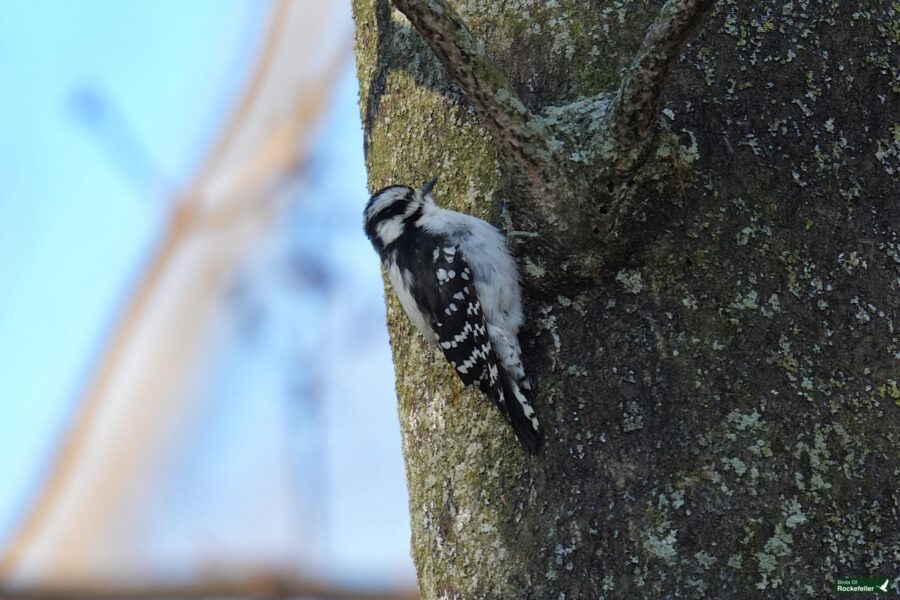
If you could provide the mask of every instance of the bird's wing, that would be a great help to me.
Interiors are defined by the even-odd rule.
[[[486,326],[482,309],[473,280],[472,272],[460,248],[449,243],[438,247],[433,252],[431,269],[436,281],[433,294],[426,300],[441,351],[466,386],[475,383],[492,388],[498,387],[498,362]]]
[[[541,436],[533,410],[514,378],[501,367],[488,333],[482,308],[473,279],[473,274],[460,247],[442,238],[441,244],[422,246],[433,248],[427,257],[422,250],[416,261],[417,277],[432,277],[435,284],[416,289],[416,302],[430,318],[440,349],[465,385],[477,383],[482,392],[495,404],[512,427],[523,446],[533,453],[538,451]]]

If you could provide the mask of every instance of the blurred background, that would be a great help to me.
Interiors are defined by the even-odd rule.
[[[367,198],[348,1],[312,0],[0,0],[0,282],[0,597],[213,597],[416,598],[404,477],[378,259],[361,232],[361,211]]]

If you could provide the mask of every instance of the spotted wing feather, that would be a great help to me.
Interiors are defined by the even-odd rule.
[[[428,319],[437,338],[436,342],[447,360],[465,385],[477,384],[481,391],[495,404],[510,423],[523,446],[531,452],[537,452],[540,444],[540,434],[534,412],[514,378],[501,367],[489,333],[471,270],[460,247],[444,237],[429,234],[429,239],[422,239],[396,256],[410,259],[398,265],[401,270],[410,272],[412,278],[418,281],[427,281],[429,277],[436,285],[410,286],[409,292],[423,317]]]
[[[499,385],[497,360],[487,330],[481,305],[472,280],[472,272],[458,246],[446,245],[434,249],[433,266],[437,283],[438,303],[434,308],[434,325],[439,337],[438,344],[445,357],[466,385],[477,383],[482,387],[495,388]]]
[[[435,248],[433,252],[434,265],[441,310],[435,311],[436,317],[435,328],[438,333],[439,345],[445,357],[466,385],[477,383],[482,392],[491,399],[510,423],[521,443],[531,452],[537,452],[540,442],[540,434],[532,408],[511,375],[501,367],[490,337],[477,293],[472,280],[472,273],[459,246],[448,245]]]

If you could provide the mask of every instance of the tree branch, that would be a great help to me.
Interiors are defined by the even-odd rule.
[[[551,137],[546,129],[522,103],[499,68],[488,57],[481,42],[475,39],[461,18],[445,0],[393,0],[395,4],[434,51],[452,78],[459,84],[466,99],[477,111],[496,140],[505,159],[521,170],[532,183],[542,183],[541,165],[551,159]]]
[[[617,92],[608,111],[604,131],[605,139],[603,157],[605,161],[612,159],[612,174],[625,177],[640,165],[651,146],[653,131],[659,110],[662,89],[675,62],[702,18],[714,4],[716,0],[668,0],[647,32],[636,56]]]

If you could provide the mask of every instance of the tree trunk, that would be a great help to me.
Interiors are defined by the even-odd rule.
[[[900,263],[900,71],[900,8],[887,0],[718,2],[667,78],[662,113],[636,143],[653,142],[620,169],[626,149],[590,142],[600,162],[582,152],[598,123],[614,120],[611,104],[662,2],[640,0],[489,3],[455,0],[453,6],[522,102],[564,150],[532,172],[502,140],[504,131],[465,81],[429,39],[387,0],[353,0],[361,107],[370,189],[440,177],[434,196],[445,206],[493,220],[502,229],[540,234],[510,238],[523,274],[527,319],[521,339],[546,442],[536,458],[523,453],[500,415],[477,390],[464,390],[443,358],[415,332],[389,290],[387,299],[412,520],[412,552],[423,598],[819,598],[833,594],[833,577],[900,575]]]

